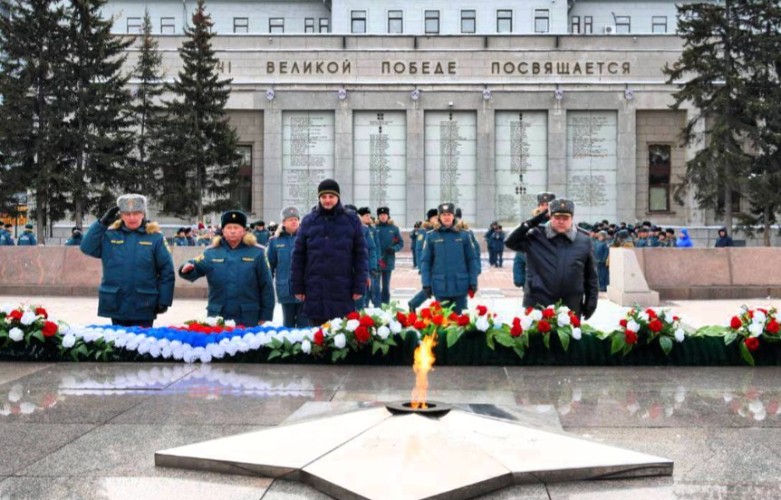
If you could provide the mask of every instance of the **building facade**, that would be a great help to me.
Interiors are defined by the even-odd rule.
[[[283,206],[294,205],[305,211],[315,203],[317,182],[331,176],[341,183],[343,201],[373,207],[388,205],[397,224],[408,228],[439,203],[450,200],[462,208],[465,219],[483,227],[495,219],[509,225],[529,216],[537,192],[547,190],[576,200],[578,220],[652,221],[666,225],[703,225],[709,218],[689,201],[678,205],[672,194],[694,151],[681,147],[679,134],[689,110],[671,111],[673,86],[666,83],[660,68],[678,59],[683,45],[675,32],[674,2],[599,2],[595,1],[469,2],[345,1],[219,2],[207,3],[216,25],[214,43],[223,76],[233,78],[228,112],[239,134],[246,165],[242,172],[243,204],[253,217],[274,220]],[[105,14],[113,16],[118,34],[135,31],[147,8],[155,26],[167,78],[172,78],[181,67],[177,49],[184,39],[180,34],[195,1],[126,2],[109,2]],[[127,70],[136,63],[138,50],[130,49]],[[365,11],[364,25],[355,22],[355,11]],[[436,33],[431,10],[441,13]],[[510,25],[501,22],[504,10],[510,10]],[[281,16],[284,32],[272,28]]]

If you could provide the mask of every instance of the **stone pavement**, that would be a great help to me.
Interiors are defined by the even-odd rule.
[[[181,498],[290,500],[326,498],[310,487],[288,481],[184,471],[154,467],[154,451],[281,424],[308,401],[390,401],[408,398],[415,378],[409,367],[214,364],[201,366],[176,363],[60,364],[0,362],[0,499],[140,499]],[[674,477],[665,478],[527,485],[501,490],[480,498],[491,500],[516,499],[622,499],[713,498],[736,499],[781,498],[781,481],[777,473],[781,446],[781,367],[435,367],[430,377],[430,397],[440,401],[505,405],[553,404],[565,431],[590,439],[675,460]],[[24,301],[45,304],[53,315],[73,323],[96,323],[96,298],[0,297],[0,303]],[[499,291],[479,298],[478,302],[508,313],[519,307],[519,295],[504,271],[487,269],[480,285],[484,293],[492,287]],[[668,303],[693,326],[727,321],[740,301]],[[204,300],[177,301],[159,324],[177,323],[204,314]],[[396,274],[394,298],[404,301],[406,289],[417,287],[414,270],[401,270]],[[609,323],[621,315],[623,309],[603,299],[592,324]],[[781,305],[776,301],[751,301],[751,305]]]

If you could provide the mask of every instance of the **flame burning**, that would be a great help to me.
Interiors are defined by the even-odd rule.
[[[419,346],[415,349],[413,370],[416,375],[416,385],[412,392],[411,402],[410,406],[414,409],[422,408],[423,409],[428,408],[426,401],[428,385],[427,373],[431,370],[435,360],[433,352],[433,348],[436,344],[436,335],[426,335],[422,340]]]

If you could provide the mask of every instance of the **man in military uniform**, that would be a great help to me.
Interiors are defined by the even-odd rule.
[[[300,211],[295,207],[291,206],[282,210],[281,215],[282,222],[274,236],[270,239],[267,253],[270,269],[275,281],[275,286],[277,301],[281,306],[283,315],[283,325],[288,328],[304,328],[309,326],[309,321],[303,312],[303,303],[296,298],[292,293],[290,285],[290,271],[294,246],[300,222]]]
[[[554,304],[560,301],[578,315],[589,319],[596,309],[599,290],[596,262],[594,257],[590,238],[576,229],[573,220],[575,206],[571,200],[557,199],[549,203],[548,211],[542,212],[522,224],[511,233],[504,244],[513,251],[525,251],[529,270],[524,290],[523,307],[546,306]]]
[[[7,222],[1,230],[0,228],[0,246],[14,246],[15,244],[13,237],[12,230],[13,226]]]
[[[426,215],[427,219],[422,225],[418,233],[415,251],[417,254],[417,260],[419,264],[421,262],[424,244],[427,233],[439,226],[439,213],[437,208],[433,208],[428,210]],[[408,307],[409,311],[414,311],[424,303],[429,297],[429,293],[422,289],[408,302]],[[418,272],[420,275],[420,264]]]
[[[268,242],[270,238],[270,232],[266,229],[265,222],[261,220],[256,222],[255,229],[253,232],[258,244],[265,246]]]
[[[438,208],[440,224],[427,234],[425,239],[420,263],[423,289],[429,297],[434,296],[439,302],[452,304],[454,312],[459,313],[467,307],[467,294],[477,292],[477,273],[474,247],[468,234],[456,224],[454,203],[441,203]]]
[[[368,231],[364,232],[367,244],[367,249],[369,256],[369,268],[370,286],[363,298],[364,307],[368,307],[370,303],[377,307],[381,307],[381,280],[379,266],[379,243],[377,230],[373,223],[370,207],[360,207],[357,212],[362,224]]]
[[[33,224],[29,223],[25,224],[23,233],[19,237],[17,242],[17,246],[37,246],[37,240],[33,231]]]
[[[66,241],[65,246],[80,246],[83,239],[82,231],[80,227],[73,227],[71,237]]]
[[[377,212],[379,222],[377,226],[379,260],[379,264],[381,277],[381,300],[382,304],[388,304],[390,301],[390,287],[391,275],[395,267],[395,254],[403,248],[404,242],[400,233],[399,229],[390,218],[388,207],[378,207]]]
[[[127,194],[119,197],[116,205],[110,209],[96,222],[91,225],[80,246],[83,253],[102,260],[103,274],[99,290],[98,316],[111,318],[114,325],[151,327],[156,316],[165,312],[172,305],[175,277],[171,253],[157,223],[146,221],[147,198],[137,194]]]
[[[275,304],[272,278],[264,248],[258,244],[254,236],[246,230],[247,218],[243,211],[231,210],[222,214],[221,219],[222,236],[215,238],[212,244],[199,256],[186,262],[179,270],[180,277],[192,282],[203,276],[207,277],[208,291],[207,315],[214,317],[219,316],[245,326],[254,326],[272,320]]]
[[[526,282],[527,276],[526,256],[522,251],[518,251],[515,255],[513,265],[513,277],[514,285],[519,288],[523,288]],[[549,203],[555,199],[556,195],[551,192],[542,192],[537,195],[537,207],[532,211],[532,216],[536,216],[548,210]]]

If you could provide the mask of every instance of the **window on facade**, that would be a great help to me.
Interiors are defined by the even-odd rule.
[[[388,25],[387,29],[389,34],[398,34],[403,33],[403,11],[399,10],[389,10],[388,13]]]
[[[366,33],[366,10],[352,10],[351,13],[351,33]]]
[[[580,16],[572,16],[571,21],[571,31],[569,31],[573,34],[581,34]]]
[[[649,204],[648,211],[653,212],[658,211],[665,212],[669,211],[671,164],[671,145],[649,145]]]
[[[329,33],[330,31],[330,22],[329,18],[319,18],[319,32],[322,33]]]
[[[667,16],[652,16],[652,33],[667,33]]]
[[[305,24],[304,29],[305,33],[314,33],[315,31],[315,19],[313,18],[305,18]]]
[[[497,33],[512,33],[512,10],[497,10]]]
[[[438,34],[440,30],[440,10],[426,10],[425,13],[425,26],[424,26],[426,34]]]
[[[631,16],[615,16],[616,29],[616,33],[621,34],[626,34],[631,33]]]
[[[535,9],[534,26],[535,33],[548,33],[550,28],[550,11],[547,9]]]
[[[476,33],[476,10],[461,10],[461,33]]]
[[[239,162],[239,167],[237,175],[237,184],[235,190],[232,194],[231,199],[241,210],[248,212],[252,211],[252,145],[237,145],[237,151],[240,157]]]
[[[233,17],[233,33],[248,33],[248,18],[244,17]]]
[[[160,22],[160,34],[175,34],[175,18],[171,17],[161,17]]]
[[[269,33],[284,33],[284,18],[269,18]]]
[[[127,20],[127,33],[131,34],[135,34],[142,33],[142,21],[140,17],[128,17]]]
[[[593,32],[593,16],[584,16],[583,21],[583,33],[586,34],[592,34]]]

